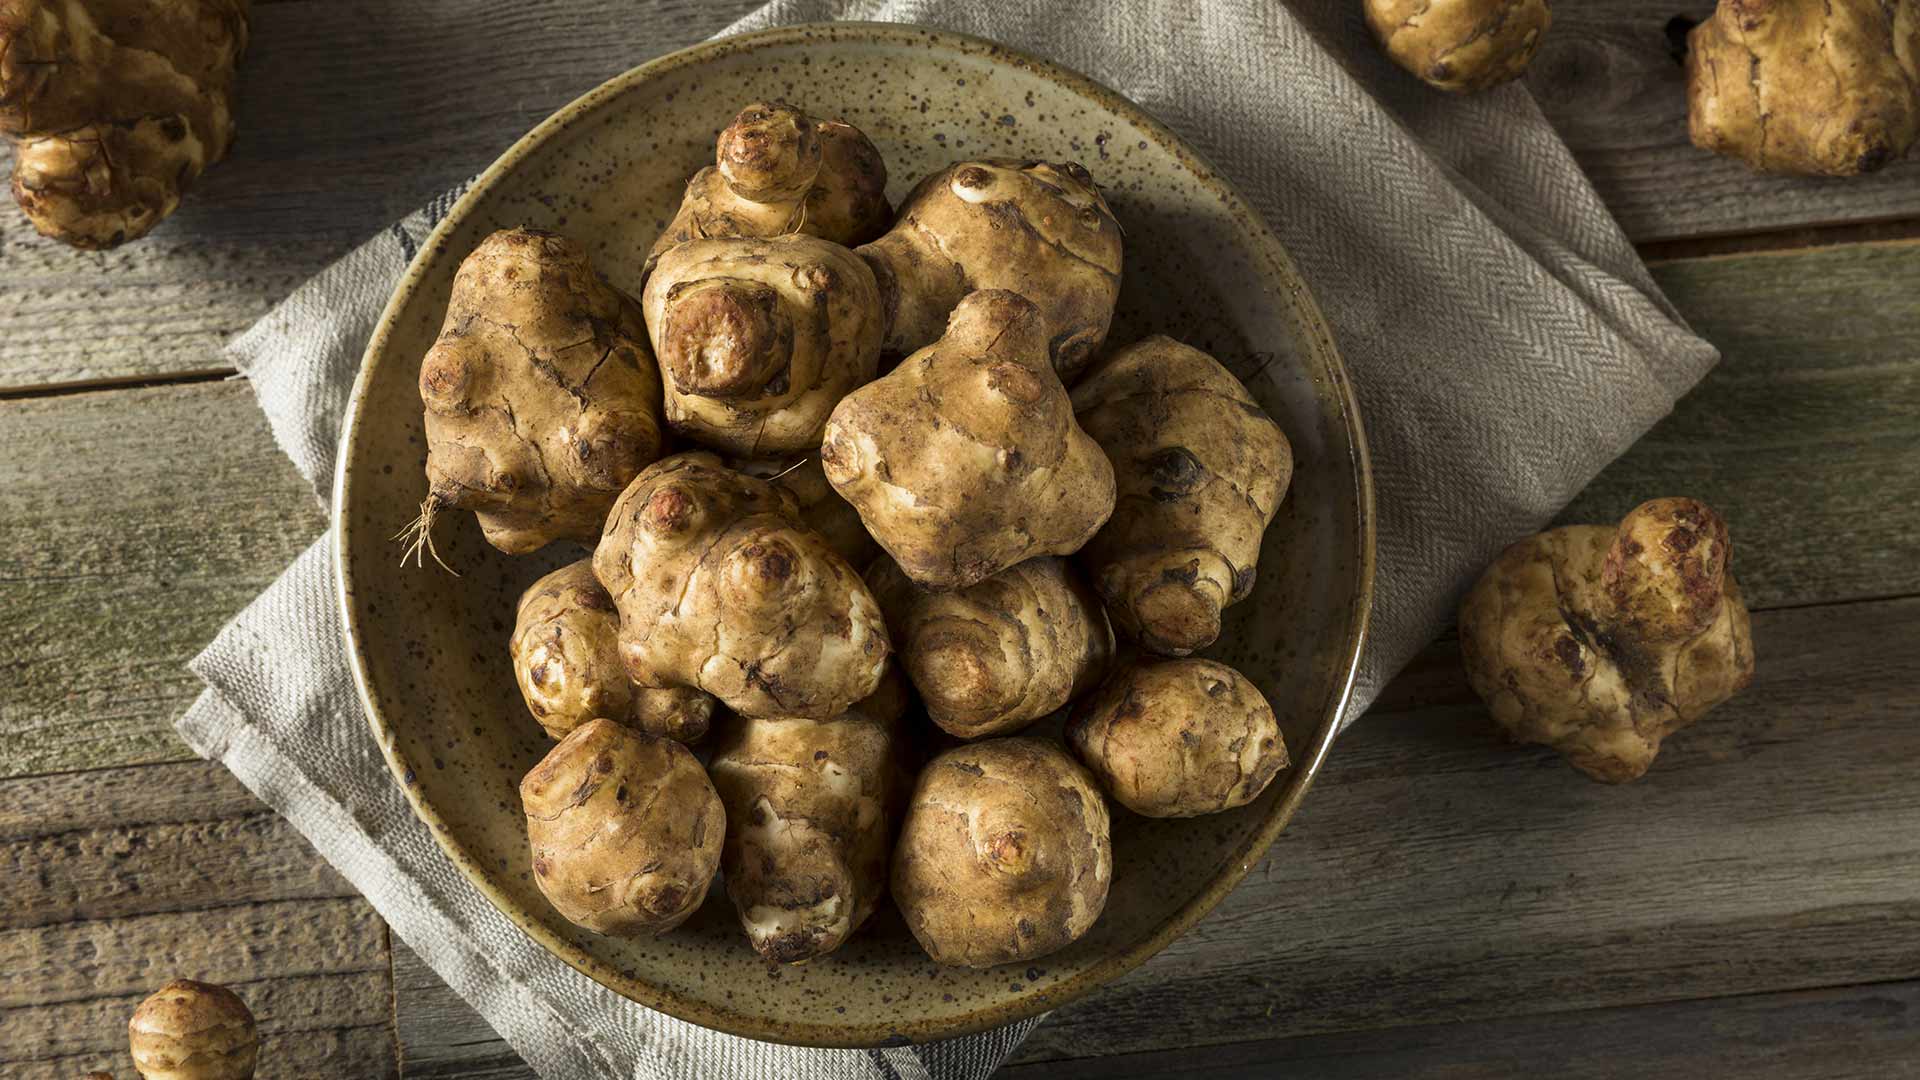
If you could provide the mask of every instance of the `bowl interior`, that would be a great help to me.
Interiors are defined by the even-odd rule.
[[[845,25],[777,30],[688,50],[616,79],[541,126],[483,177],[421,252],[374,338],[353,401],[336,510],[345,615],[354,661],[375,729],[413,803],[457,862],[505,912],[569,962],[626,996],[686,1019],[749,1036],[820,1045],[865,1045],[957,1035],[1051,1008],[1136,965],[1206,911],[1251,866],[1287,819],[1330,742],[1364,631],[1371,570],[1370,500],[1357,418],[1339,361],[1306,289],[1272,235],[1208,167],[1136,108],[1082,78],[984,42],[915,28]],[[457,262],[492,230],[526,224],[559,231],[587,245],[602,273],[633,291],[643,254],[676,207],[686,176],[711,159],[714,136],[745,101],[781,96],[862,127],[884,153],[896,202],[917,178],[953,160],[989,155],[1081,160],[1097,177],[1126,233],[1125,283],[1111,343],[1161,331],[1211,352],[1238,373],[1287,432],[1299,460],[1291,491],[1264,543],[1255,595],[1232,610],[1217,655],[1256,681],[1274,704],[1296,763],[1253,806],[1190,821],[1149,821],[1115,810],[1115,877],[1104,917],[1083,940],[1028,967],[977,972],[933,966],[889,907],[837,954],[797,969],[768,966],[750,951],[719,885],[691,923],[659,941],[606,938],[572,927],[547,906],[530,874],[517,782],[551,745],[520,702],[505,655],[517,594],[538,575],[583,553],[565,544],[531,557],[509,558],[486,546],[469,514],[443,515],[439,551],[462,576],[399,565],[392,537],[426,494],[418,363],[437,333]]]

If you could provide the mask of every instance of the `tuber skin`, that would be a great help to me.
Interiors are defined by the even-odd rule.
[[[783,101],[749,103],[720,134],[716,143],[716,164],[702,169],[690,180],[681,207],[646,259],[649,269],[672,247],[702,238],[767,237],[801,233],[850,247],[876,238],[887,229],[893,214],[884,194],[887,178],[884,160],[868,138],[856,128],[841,121],[815,119]]]
[[[973,293],[954,310],[946,336],[840,401],[828,423],[821,453],[827,480],[859,513],[869,532],[916,583],[938,590],[967,588],[1033,556],[1077,552],[1106,521],[1114,506],[1114,471],[1102,450],[1075,422],[1069,395],[1047,361],[1045,327],[1033,302],[1004,290]]]
[[[873,268],[888,314],[885,350],[899,356],[927,347],[942,335],[957,304],[974,291],[1000,289],[1020,293],[1038,306],[1050,359],[1063,380],[1070,382],[1106,338],[1118,296],[1122,270],[1122,235],[1118,224],[1087,171],[1077,163],[993,160],[957,163],[923,180],[908,196],[891,231],[857,250]]]
[[[1920,134],[1920,3],[1915,0],[1829,0],[1823,4],[1778,0],[1721,0],[1713,16],[1691,30],[1686,62],[1690,136],[1695,146],[1741,160],[1760,173],[1845,176],[1873,172],[1902,157]]]
[[[595,578],[588,558],[541,577],[521,597],[510,647],[516,679],[530,712],[552,739],[561,739],[578,727],[601,716],[617,720],[652,735],[694,744],[707,733],[715,706],[713,697],[690,687],[643,689],[633,687],[618,650],[618,614],[611,597]]]
[[[1215,813],[1242,806],[1259,797],[1279,772],[1291,763],[1272,707],[1256,687],[1232,667],[1211,660],[1188,658],[1144,663],[1118,673],[1076,706],[1066,734],[1070,745],[1114,799],[1136,813],[1153,818],[1183,818]]]
[[[877,693],[830,721],[781,718],[741,719],[730,725],[708,768],[727,811],[729,826],[721,864],[727,889],[754,949],[769,961],[797,965],[832,952],[870,917],[886,890],[893,823],[910,781],[903,766],[899,722],[908,700],[900,677],[890,668]]]
[[[146,1080],[250,1080],[255,1074],[258,1037],[254,1016],[239,997],[223,986],[175,978],[143,1001],[129,1020],[130,1047],[136,1070]]]
[[[1213,643],[1220,634],[1222,609],[1245,598],[1253,587],[1262,538],[1287,492],[1294,463],[1287,437],[1234,376],[1208,354],[1157,335],[1121,350],[1076,385],[1072,393],[1078,421],[1113,461],[1118,496],[1112,518],[1078,554],[1117,625],[1146,650],[1181,657]]]
[[[828,414],[846,393],[875,376],[883,328],[879,294],[870,269],[847,249],[814,237],[793,235],[771,238],[700,239],[677,246],[661,257],[643,291],[641,303],[664,379],[666,420],[674,432],[695,443],[738,456],[795,454],[817,450]]]
[[[773,459],[730,461],[729,466],[747,474],[765,479],[792,495],[799,509],[802,521],[821,536],[832,549],[856,569],[871,566],[881,549],[868,533],[856,509],[836,493],[826,479],[818,453],[797,460]]]
[[[1458,616],[1463,656],[1471,686],[1487,702],[1494,721],[1516,740],[1551,745],[1590,777],[1613,784],[1636,779],[1650,767],[1664,738],[1728,699],[1751,681],[1754,663],[1749,616],[1728,566],[1732,548],[1726,525],[1717,513],[1695,499],[1669,498],[1648,501],[1629,513],[1619,526],[1568,526],[1531,536],[1506,548],[1467,595]]]
[[[1398,65],[1436,89],[1456,93],[1478,92],[1520,77],[1533,58],[1552,22],[1549,0],[1364,0],[1366,21],[1383,48]]]
[[[441,334],[422,361],[419,385],[425,408],[430,493],[419,520],[409,529],[413,554],[430,541],[434,513],[445,508],[473,510],[490,544],[509,555],[530,552],[562,538],[594,543],[614,498],[661,451],[661,389],[638,305],[596,275],[578,244],[555,234],[526,228],[494,232],[468,255],[457,272]]]
[[[574,730],[525,776],[520,786],[536,882],[554,908],[572,923],[600,933],[621,936],[660,935],[677,927],[701,905],[718,867],[726,826],[726,813],[700,762],[679,742],[647,735],[602,717]]]
[[[876,561],[866,578],[887,616],[890,634],[899,656],[934,723],[956,737],[968,739],[1014,732],[1057,710],[1098,682],[1113,654],[1114,637],[1099,599],[1064,558],[1041,556],[1016,565],[964,590],[934,593],[918,587],[888,558]]]
[[[1013,737],[966,744],[938,756],[920,773],[892,859],[892,889],[895,901],[923,949],[938,963],[980,968],[1034,959],[1065,947],[1086,932],[1103,911],[1113,870],[1108,811],[1092,776],[1057,744],[1037,738]]]
[[[233,97],[235,69],[248,37],[248,0],[0,0],[0,130],[14,143],[13,194],[38,232],[81,249],[105,249],[142,237],[173,212],[199,175],[226,155],[234,139]]]
[[[664,459],[636,477],[608,515],[606,532],[594,556],[594,572],[612,596],[620,615],[620,649],[630,677],[641,687],[697,687],[743,716],[829,719],[871,694],[878,685],[890,650],[882,612],[857,573],[802,521],[792,496],[773,484],[724,468],[711,453],[686,453]]]

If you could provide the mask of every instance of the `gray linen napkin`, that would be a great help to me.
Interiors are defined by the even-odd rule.
[[[1537,528],[1669,409],[1717,357],[1682,325],[1523,88],[1463,99],[1433,94],[1388,64],[1370,44],[1351,0],[1295,0],[1289,5],[1211,0],[1120,0],[1104,3],[778,0],[731,29],[832,17],[913,21],[979,34],[1053,58],[1111,85],[1172,126],[1228,175],[1282,236],[1331,322],[1361,399],[1377,474],[1379,553],[1374,627],[1348,722],[1446,622],[1461,589],[1506,541]],[[716,1034],[627,1003],[554,959],[499,915],[448,863],[402,799],[367,731],[347,672],[333,600],[328,538],[322,537],[192,663],[209,688],[178,724],[184,738],[284,815],[367,897],[400,936],[545,1077],[981,1077],[1016,1049],[1033,1022],[939,1045],[868,1052],[798,1050]],[[374,320],[407,261],[459,192],[450,193],[366,244],[301,288],[229,347],[285,450],[323,498],[330,487],[341,409]]]

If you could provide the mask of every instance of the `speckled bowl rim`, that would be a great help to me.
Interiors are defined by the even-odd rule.
[[[1174,133],[1114,90],[1052,62],[978,37],[905,24],[845,22],[802,24],[768,29],[695,45],[633,68],[581,96],[530,130],[480,175],[422,245],[379,318],[353,387],[342,430],[331,509],[338,604],[354,682],[376,740],[412,808],[458,868],[491,903],[541,945],[599,983],[640,1004],[712,1029],[761,1040],[820,1047],[861,1048],[931,1041],[983,1031],[1060,1007],[1131,971],[1194,925],[1234,889],[1286,826],[1326,758],[1349,700],[1369,627],[1375,572],[1374,492],[1365,435],[1350,379],[1324,319],[1282,243],[1231,185]],[[373,694],[355,614],[348,507],[355,479],[346,468],[371,378],[399,319],[447,237],[464,222],[474,205],[536,149],[582,118],[667,74],[750,50],[815,43],[820,35],[865,43],[940,47],[1028,70],[1126,118],[1167,150],[1213,193],[1244,228],[1250,250],[1272,262],[1276,279],[1295,285],[1282,295],[1326,362],[1351,447],[1350,466],[1359,504],[1358,588],[1346,621],[1341,668],[1304,758],[1296,760],[1294,782],[1263,823],[1241,842],[1223,871],[1144,939],[1099,960],[1070,978],[1004,1005],[986,1006],[958,1018],[925,1020],[903,1017],[804,1025],[708,1005],[626,975],[556,935],[496,884],[491,871],[463,848],[440,814],[406,777],[414,772]]]

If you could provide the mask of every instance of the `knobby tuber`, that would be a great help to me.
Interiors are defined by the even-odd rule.
[[[1140,815],[1159,818],[1198,816],[1243,806],[1258,797],[1290,759],[1272,707],[1256,687],[1232,667],[1210,660],[1190,658],[1144,663],[1119,672],[1076,706],[1067,734],[1070,745],[1116,800]]]
[[[1158,335],[1121,350],[1075,386],[1072,395],[1078,421],[1110,457],[1116,475],[1117,499],[1113,516],[1079,554],[1116,623],[1147,650],[1182,656],[1211,644],[1219,636],[1222,609],[1246,597],[1252,589],[1262,537],[1286,493],[1292,472],[1292,452],[1285,435],[1232,374],[1207,354]]]
[[[729,726],[708,770],[727,810],[729,826],[721,864],[727,889],[753,947],[768,960],[798,964],[832,952],[868,919],[886,890],[893,818],[907,786],[897,725],[908,701],[899,677],[891,671],[874,695],[830,721],[784,718],[739,719]]]
[[[143,1001],[129,1020],[130,1049],[136,1069],[145,1080],[249,1080],[254,1076],[259,1040],[254,1017],[241,998],[223,986],[175,978]]]
[[[908,196],[892,229],[858,251],[874,269],[888,314],[887,351],[895,355],[915,352],[939,339],[958,303],[976,290],[1001,289],[1019,293],[1037,305],[1049,357],[1063,379],[1070,381],[1106,338],[1118,295],[1122,269],[1121,229],[1085,168],[1075,163],[993,160],[958,163],[924,179]]]
[[[510,649],[517,681],[529,710],[551,738],[560,739],[588,721],[604,717],[627,723],[646,733],[692,743],[704,736],[711,722],[715,699],[700,690],[682,687],[640,689],[632,685],[618,649],[618,614],[611,597],[594,576],[590,558],[549,573],[530,586],[520,599]]]
[[[664,933],[679,925],[699,907],[718,868],[726,827],[726,813],[704,769],[690,751],[677,741],[649,736],[604,718],[576,728],[524,777],[520,788],[536,882],[553,907],[569,921],[596,932],[627,936]]]
[[[1012,737],[970,743],[943,753],[926,766],[916,784],[895,850],[891,879],[893,896],[915,938],[935,962],[979,968],[1032,959],[1065,947],[1087,931],[1104,908],[1112,873],[1108,811],[1092,776],[1057,744],[1036,738]]]
[[[753,103],[745,107],[716,140],[716,164],[702,169],[690,180],[680,208],[647,257],[648,267],[676,245],[708,237],[768,237],[800,232],[850,247],[875,238],[886,230],[892,213],[884,194],[887,172],[879,152],[862,132],[845,122],[815,119],[782,101]]]
[[[868,572],[868,581],[887,616],[891,640],[931,718],[940,728],[962,739],[1013,732],[1058,709],[1098,681],[1113,653],[1113,635],[1101,603],[1064,558],[1041,557],[1024,561],[966,589],[934,593],[916,586],[891,560],[879,559]]]
[[[665,418],[675,432],[699,444],[740,456],[791,454],[817,449],[828,414],[848,391],[874,378],[883,330],[879,295],[870,269],[847,249],[809,235],[695,240],[672,248],[659,259],[640,298],[665,381]]]
[[[1549,0],[1364,0],[1367,23],[1389,56],[1402,68],[1436,88],[1451,92],[1482,91],[1517,77],[1527,68],[1552,22]]]
[[[38,232],[84,249],[109,248],[144,235],[174,211],[186,191],[208,167],[224,158],[234,139],[233,92],[235,68],[248,36],[248,0],[110,0],[0,0],[0,130],[14,143],[13,193]]]
[[[1728,568],[1732,547],[1725,523],[1712,509],[1689,498],[1650,500],[1629,513],[1619,526],[1572,526],[1553,529],[1512,544],[1493,562],[1466,597],[1458,617],[1462,651],[1469,679],[1499,725],[1517,740],[1551,745],[1593,778],[1614,783],[1635,779],[1649,768],[1664,737],[1692,722],[1751,682],[1754,660],[1748,612]]]
[[[699,687],[744,716],[826,719],[837,715],[875,691],[890,652],[883,616],[860,576],[803,522],[791,495],[766,481],[724,468],[713,454],[687,453],[662,460],[637,476],[612,509],[593,562],[596,575],[612,596],[620,615],[620,648],[630,676],[640,687]]]
[[[1689,131],[1695,146],[1739,159],[1761,172],[1843,176],[1875,171],[1904,155],[1920,133],[1920,0],[1828,0],[1823,4],[1792,0],[1721,0],[1713,16],[1690,31],[1687,61]]]
[[[596,275],[578,244],[552,233],[517,228],[493,233],[467,256],[456,274],[441,334],[422,361],[418,384],[425,408],[430,492],[419,519],[406,531],[414,555],[431,544],[434,513],[445,508],[473,510],[490,544],[509,554],[527,553],[560,538],[595,542],[612,502],[641,469],[659,456],[661,388],[638,305]]]
[[[1034,555],[1072,553],[1088,542],[1114,508],[1114,470],[1098,445],[1076,423],[1068,393],[1047,361],[1045,326],[1034,303],[1009,291],[975,292],[955,308],[945,336],[839,402],[828,423],[821,453],[827,479],[858,511],[869,532],[913,580],[932,589],[966,588]]]

